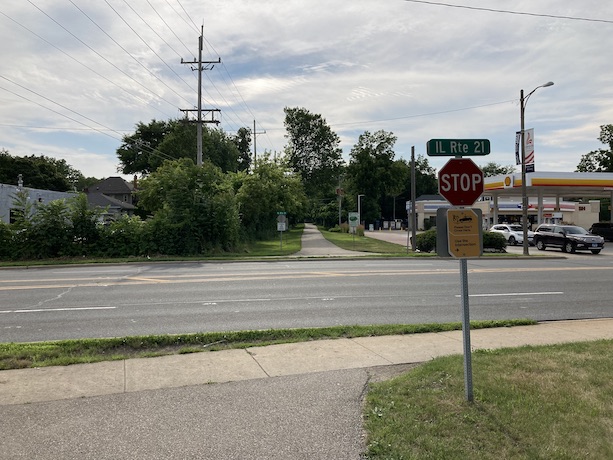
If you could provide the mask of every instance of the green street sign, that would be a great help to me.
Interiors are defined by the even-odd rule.
[[[432,139],[427,142],[427,156],[482,156],[490,154],[490,141],[487,139]]]
[[[288,213],[285,211],[277,211],[277,215],[285,215]]]

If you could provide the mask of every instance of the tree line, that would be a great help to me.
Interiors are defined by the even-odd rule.
[[[140,175],[136,215],[102,223],[101,211],[88,209],[82,195],[66,202],[29,204],[20,197],[14,197],[18,216],[13,223],[0,225],[0,258],[38,258],[70,256],[188,255],[240,250],[250,241],[274,236],[277,211],[287,211],[291,223],[308,220],[330,227],[347,220],[348,212],[357,210],[359,194],[363,222],[374,223],[377,219],[406,218],[405,202],[411,199],[411,165],[406,159],[396,158],[394,147],[398,138],[391,132],[380,130],[361,134],[349,153],[349,161],[345,164],[340,146],[340,139],[322,116],[300,107],[284,108],[287,144],[282,152],[264,152],[255,164],[250,154],[251,130],[242,128],[234,135],[206,127],[203,131],[204,165],[196,166],[196,126],[183,120],[139,122],[133,133],[124,137],[117,153],[120,173]],[[0,183],[15,183],[17,174],[22,174],[25,187],[63,191],[81,189],[97,180],[85,177],[63,161],[44,157],[12,157],[5,149],[0,154]],[[436,173],[425,157],[418,155],[415,162],[416,197],[438,192]],[[599,151],[583,156],[580,167],[589,170],[610,168],[610,153]],[[487,175],[513,172],[513,167],[489,163],[482,168]],[[611,143],[613,126],[608,124],[601,134],[601,140]]]

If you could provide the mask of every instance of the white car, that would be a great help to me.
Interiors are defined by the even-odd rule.
[[[523,229],[522,225],[518,224],[498,224],[491,227],[489,231],[503,234],[509,245],[514,245],[523,244]],[[534,236],[534,232],[528,230],[528,241],[530,245],[533,245]]]

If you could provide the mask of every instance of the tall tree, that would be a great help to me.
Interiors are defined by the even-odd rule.
[[[263,155],[255,167],[252,174],[241,172],[235,175],[235,186],[242,225],[248,239],[255,239],[269,237],[276,233],[277,211],[286,211],[291,222],[295,222],[302,219],[307,202],[302,183],[299,177],[288,173],[287,168],[270,160],[269,155]]]
[[[134,135],[124,136],[122,145],[117,150],[121,172],[125,174],[134,174],[147,175],[159,168],[165,160],[188,158],[195,162],[197,153],[197,130],[195,125],[183,119],[162,121],[153,120],[148,124],[138,122]],[[226,134],[220,129],[210,129],[205,126],[202,134],[203,158],[210,161],[225,172],[240,170],[239,163],[240,152],[234,137]]]
[[[609,146],[609,150],[603,149],[594,150],[582,156],[580,162],[575,171],[582,172],[613,172],[613,124],[600,125],[601,131],[598,140]]]
[[[334,196],[336,186],[343,163],[339,137],[330,127],[321,115],[310,113],[306,108],[290,108],[286,107],[284,123],[287,133],[288,144],[285,149],[287,164],[301,177],[307,195],[315,203],[323,196],[329,195]]]
[[[361,194],[365,195],[363,199],[362,215],[365,220],[373,221],[380,217],[385,206],[386,198],[394,197],[400,193],[406,180],[406,169],[399,164],[395,164],[394,158],[395,154],[394,147],[397,137],[392,133],[381,130],[372,134],[367,131],[360,135],[358,141],[353,147],[350,154],[350,161],[347,170],[352,187],[356,195]]]
[[[32,155],[22,157],[16,156],[12,156],[5,148],[0,151],[0,183],[4,183],[16,185],[18,182],[18,176],[21,174],[24,186],[34,188],[58,191],[68,191],[76,188],[77,190],[89,180],[84,177],[82,173],[71,166],[63,159],[59,159],[48,157],[43,155],[37,156]]]
[[[157,170],[141,181],[139,189],[139,206],[153,214],[148,226],[151,232],[149,246],[146,251],[168,254],[200,254],[213,249],[227,250],[235,247],[239,240],[239,219],[235,195],[229,175],[223,174],[220,168],[207,161],[197,167],[191,159],[183,158],[178,160],[164,162]]]
[[[250,167],[251,163],[251,130],[242,126],[237,132],[236,136],[233,137],[233,140],[238,150],[239,155],[238,160],[238,171],[248,171]]]

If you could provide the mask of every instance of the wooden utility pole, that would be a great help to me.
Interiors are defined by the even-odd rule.
[[[199,38],[199,45],[198,60],[187,61],[181,60],[181,64],[188,64],[192,65],[192,70],[198,70],[198,94],[197,109],[179,109],[186,114],[186,118],[189,112],[197,112],[197,118],[195,121],[197,124],[197,165],[202,166],[202,129],[203,123],[210,123],[219,124],[219,120],[213,119],[213,114],[221,111],[218,109],[202,109],[202,72],[205,70],[213,70],[214,64],[222,62],[220,58],[216,61],[202,61],[203,41],[203,26],[201,26],[201,34]],[[203,112],[211,114],[211,120],[203,120]],[[207,66],[211,63],[211,67]],[[193,67],[193,65],[197,65],[197,67]]]
[[[254,153],[254,159],[253,168],[257,167],[256,166],[257,160],[257,135],[266,133],[266,131],[257,132],[256,129],[256,122],[254,119],[253,124],[253,131]]]

